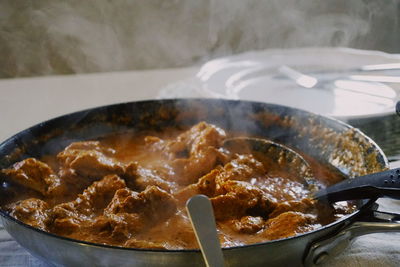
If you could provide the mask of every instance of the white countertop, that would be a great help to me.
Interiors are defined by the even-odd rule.
[[[54,117],[68,113],[92,107],[115,103],[149,99],[156,97],[159,90],[168,84],[194,75],[199,69],[195,67],[190,68],[172,69],[141,71],[133,71],[89,74],[79,75],[51,76],[46,77],[28,78],[6,79],[0,80],[0,120],[3,124],[0,128],[0,142],[18,132],[35,124]]]

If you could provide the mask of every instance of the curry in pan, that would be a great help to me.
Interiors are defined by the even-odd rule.
[[[199,248],[185,208],[186,201],[195,194],[206,194],[211,200],[216,218],[219,237],[223,247],[232,247],[284,238],[314,230],[354,211],[354,207],[348,203],[342,203],[331,206],[311,199],[309,190],[302,184],[283,172],[270,171],[274,169],[252,153],[238,153],[223,147],[223,140],[232,135],[215,125],[201,122],[188,129],[178,129],[172,128],[162,132],[120,133],[93,140],[74,142],[56,155],[47,155],[39,159],[27,158],[6,169],[1,170],[1,179],[7,186],[6,201],[2,200],[2,208],[15,218],[29,225],[54,234],[83,241],[126,247],[160,249],[184,249]],[[304,154],[321,186],[336,183],[343,178]]]

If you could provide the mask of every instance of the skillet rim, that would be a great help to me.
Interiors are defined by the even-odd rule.
[[[39,130],[41,127],[76,116],[86,113],[99,111],[126,106],[150,103],[156,103],[160,104],[164,103],[185,102],[193,101],[198,102],[209,102],[242,103],[246,103],[250,105],[266,105],[275,109],[285,109],[293,113],[305,115],[308,117],[312,116],[330,124],[328,125],[336,125],[342,129],[348,130],[353,129],[363,137],[377,152],[383,162],[380,163],[384,169],[389,167],[388,159],[379,146],[368,136],[356,128],[344,122],[334,118],[287,106],[270,103],[244,100],[217,99],[211,98],[174,98],[172,99],[155,99],[123,102],[106,105],[102,105],[76,111],[58,116],[33,125],[13,135],[0,143],[0,157],[7,157],[7,152],[4,156],[3,150],[8,148],[13,147],[13,141],[28,134],[32,131]],[[169,250],[158,249],[130,248],[96,243],[79,240],[61,236],[39,229],[24,223],[11,216],[7,212],[0,208],[1,220],[9,220],[21,226],[34,231],[39,234],[43,234],[49,237],[71,242],[77,245],[81,245],[124,250],[141,252],[156,253],[187,253],[200,252],[200,249],[167,249]],[[354,213],[348,214],[333,222],[313,230],[290,237],[246,245],[222,248],[225,251],[256,247],[281,242],[290,242],[290,240],[298,238],[325,230],[336,225],[343,224],[341,228],[348,224],[352,223],[357,217],[361,213],[365,210],[371,208],[377,199],[362,200],[362,202]]]

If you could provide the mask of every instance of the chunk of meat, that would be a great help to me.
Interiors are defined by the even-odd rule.
[[[60,234],[65,233],[69,234],[69,233],[78,229],[86,224],[90,223],[93,218],[102,213],[105,207],[109,204],[117,190],[126,187],[124,180],[115,175],[108,175],[101,180],[95,182],[89,187],[73,201],[64,203],[57,205],[51,210],[52,226],[55,231]]]
[[[174,194],[175,197],[178,201],[180,206],[185,205],[186,201],[191,197],[197,194],[202,194],[211,197],[215,196],[216,186],[215,178],[216,178],[218,174],[222,171],[222,168],[217,168],[213,170],[209,173],[200,178],[198,182],[196,184],[192,184],[185,187]]]
[[[145,216],[147,220],[154,221],[158,221],[166,219],[176,212],[176,201],[171,194],[155,186],[149,186],[145,191],[138,193],[126,188],[117,191],[114,197],[103,213],[108,214],[135,213]]]
[[[276,217],[285,212],[291,211],[295,212],[308,213],[313,213],[317,214],[319,212],[315,210],[316,208],[316,201],[309,198],[305,198],[298,201],[291,201],[279,202],[272,213],[271,213],[269,217],[272,218]]]
[[[214,209],[215,216],[217,220],[225,220],[235,218],[240,218],[247,215],[266,217],[272,212],[276,204],[268,199],[263,191],[252,185],[246,182],[230,180],[222,184],[216,197],[210,198]]]
[[[47,224],[49,220],[47,211],[49,208],[48,204],[44,201],[39,199],[33,198],[29,198],[6,206],[6,210],[8,211],[11,216],[27,224],[42,230],[47,230]]]
[[[47,164],[33,158],[28,158],[24,160],[16,163],[11,168],[2,170],[3,175],[7,181],[18,184],[25,187],[29,188],[40,193],[45,196],[49,196],[59,194],[61,194],[65,189],[62,184],[60,179]]]
[[[263,179],[266,179],[265,169],[261,162],[257,161],[252,155],[238,155],[222,167],[217,167],[205,175],[200,178],[196,184],[192,184],[177,192],[176,197],[182,202],[186,202],[188,198],[195,194],[202,194],[213,197],[227,192],[221,192],[222,185],[227,181],[233,180],[251,182],[252,178],[263,176]]]
[[[241,218],[233,220],[230,222],[232,226],[231,226],[236,232],[248,234],[253,234],[263,229],[264,225],[265,222],[263,218],[258,216],[257,217],[251,216],[245,216]]]
[[[94,220],[89,229],[90,232],[95,233],[90,235],[91,236],[96,235],[107,240],[118,243],[124,243],[127,239],[134,238],[137,233],[142,230],[146,229],[146,223],[143,219],[140,214],[136,213],[120,213],[118,214],[106,213],[98,217]]]
[[[265,229],[259,234],[269,240],[272,240],[284,238],[296,235],[297,234],[309,231],[321,226],[320,224],[314,224],[316,220],[315,216],[305,214],[298,212],[289,211],[281,214],[273,218],[268,220],[265,225]]]
[[[126,180],[127,186],[131,189],[135,189],[141,191],[145,190],[149,186],[153,186],[151,185],[157,186],[166,191],[170,193],[175,186],[173,182],[167,181],[162,178],[167,175],[161,175],[159,170],[148,169],[140,166],[136,163],[132,162],[125,168],[125,172],[122,177]]]
[[[119,176],[125,180],[128,187],[137,190],[144,190],[149,185],[156,185],[164,189],[169,191],[171,186],[168,182],[163,180],[155,171],[143,168],[136,162],[131,162],[128,164],[124,164],[114,158],[115,151],[109,148],[104,147],[97,141],[87,141],[83,142],[77,142],[73,143],[56,156],[61,164],[61,173],[63,173],[63,177],[69,177],[70,181],[87,186],[94,180],[98,180],[106,175],[115,174]],[[89,178],[86,182],[81,179],[75,177],[77,176]]]
[[[122,175],[124,172],[124,167],[122,163],[113,158],[115,151],[109,148],[102,147],[99,141],[85,141],[81,142],[74,142],[57,155],[58,160],[61,166],[61,170],[62,176],[75,175],[73,174],[93,179],[100,179],[106,175],[113,174]]]
[[[118,238],[122,236],[126,238],[131,238],[133,234],[148,228],[167,219],[177,211],[176,200],[167,192],[155,186],[149,186],[146,190],[139,193],[133,191],[126,188],[118,190],[110,203],[104,211],[104,216],[108,218],[110,226],[112,230],[112,235]]]
[[[267,179],[266,170],[264,166],[261,162],[254,158],[254,156],[250,154],[244,155],[237,155],[229,162],[224,166],[223,170],[216,178],[216,184],[222,183],[225,181],[232,180],[245,181],[250,182],[251,179],[261,176],[265,179]]]
[[[269,213],[275,208],[276,204],[269,199],[266,193],[250,183],[251,179],[265,174],[265,170],[262,164],[250,155],[239,155],[222,168],[217,168],[200,178],[198,182],[185,188],[176,194],[177,198],[182,203],[186,202],[188,198],[195,194],[202,194],[207,195],[211,199],[215,215],[217,220],[222,220],[237,219],[246,216],[251,215],[255,216],[268,217]]]
[[[133,237],[137,240],[141,240],[143,239],[161,245],[166,249],[181,249],[182,247],[196,249],[194,248],[199,248],[196,237],[193,230],[190,220],[185,210],[180,210],[178,209],[176,213],[166,220],[149,229],[146,230],[144,234],[139,233]]]
[[[185,132],[179,135],[176,139],[168,141],[164,141],[160,139],[158,141],[153,138],[147,138],[146,142],[154,148],[161,150],[169,157],[176,172],[176,179],[179,184],[186,185],[196,182],[202,175],[204,175],[210,171],[219,163],[227,161],[227,155],[220,148],[223,141],[226,137],[225,132],[220,128],[214,125],[208,124],[204,122],[200,122]]]
[[[174,158],[186,157],[192,154],[200,151],[208,147],[220,147],[223,141],[226,137],[226,134],[224,130],[214,125],[205,123],[206,122],[200,122],[192,127],[187,131],[181,134],[174,140],[168,142],[166,148],[168,152],[172,154],[171,156]]]

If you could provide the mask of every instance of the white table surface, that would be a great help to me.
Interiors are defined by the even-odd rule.
[[[2,124],[0,128],[0,142],[14,134],[37,123],[57,116],[87,108],[109,104],[129,101],[150,99],[156,97],[160,89],[173,82],[192,76],[199,70],[196,66],[191,68],[144,71],[133,71],[110,73],[101,73],[80,75],[58,76],[31,78],[10,79],[0,80],[0,120]],[[400,241],[399,234],[373,234],[369,238],[363,237],[357,239],[355,243],[337,258],[330,261],[326,266],[396,266],[400,259],[399,253],[400,247]],[[23,266],[46,266],[46,264],[32,257],[24,250],[0,227],[0,266],[18,267]],[[395,212],[399,206],[399,201],[385,200],[382,204],[387,207],[395,207]],[[384,248],[380,250],[375,249],[376,246]]]
[[[143,71],[133,71],[76,75],[54,76],[31,78],[6,79],[0,80],[0,120],[2,124],[0,128],[0,142],[18,132],[35,124],[54,117],[68,113],[88,108],[109,104],[129,101],[150,99],[155,97],[160,89],[170,83],[192,76],[199,70],[196,66],[191,68],[170,69]]]

